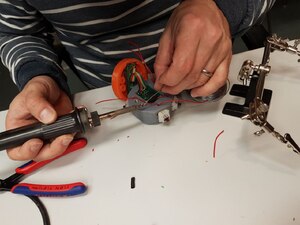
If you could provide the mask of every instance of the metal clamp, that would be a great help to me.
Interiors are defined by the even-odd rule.
[[[238,75],[238,79],[243,83],[243,86],[247,86],[249,82],[249,88],[234,87],[235,89],[240,88],[244,93],[246,89],[247,94],[243,93],[243,95],[247,96],[245,106],[239,108],[234,104],[227,102],[223,110],[224,114],[238,115],[242,115],[240,118],[250,120],[254,125],[264,128],[254,133],[255,135],[260,136],[267,131],[273,135],[276,139],[285,144],[295,152],[300,154],[300,149],[289,133],[282,135],[274,129],[274,127],[267,121],[267,117],[269,110],[269,106],[271,95],[267,99],[264,95],[264,85],[266,76],[271,72],[271,66],[269,66],[271,52],[276,50],[293,54],[300,56],[300,52],[298,49],[300,42],[300,38],[294,41],[293,45],[289,45],[287,39],[282,39],[275,34],[272,36],[267,38],[266,46],[265,47],[261,64],[255,65],[253,61],[247,59],[243,64]],[[243,112],[240,113],[240,114],[232,110],[234,107],[238,109],[242,108]],[[239,93],[236,89],[235,93]],[[265,98],[268,102],[264,101]],[[300,62],[300,59],[297,60]],[[255,88],[252,87],[255,85]]]

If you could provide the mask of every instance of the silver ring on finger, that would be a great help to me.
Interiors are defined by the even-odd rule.
[[[202,69],[201,74],[205,75],[206,77],[211,78],[213,75],[213,73],[205,69]]]

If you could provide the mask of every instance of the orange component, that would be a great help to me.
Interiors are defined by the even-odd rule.
[[[145,66],[140,60],[133,58],[126,58],[118,62],[118,63],[115,67],[112,74],[112,88],[114,92],[114,93],[119,99],[123,100],[127,100],[128,96],[128,92],[126,84],[126,80],[124,76],[124,71],[127,65],[131,63],[135,63],[136,65],[136,71],[141,74],[144,80],[148,80],[148,74],[147,70]]]

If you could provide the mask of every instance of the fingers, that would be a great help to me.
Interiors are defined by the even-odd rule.
[[[192,35],[187,32],[187,26],[182,25],[182,31],[177,34],[176,37],[172,37],[174,41],[174,46],[172,47],[174,50],[173,55],[167,55],[167,52],[164,53],[165,58],[170,58],[169,61],[171,63],[169,66],[165,64],[165,69],[161,75],[160,73],[159,79],[157,79],[154,87],[156,88],[160,85],[168,86],[173,87],[177,85],[185,79],[187,79],[185,82],[191,83],[195,81],[196,77],[194,73],[191,73],[191,76],[187,77],[191,70],[194,64],[194,59],[196,55],[199,43],[198,36]],[[162,58],[158,53],[158,58],[156,59],[157,65]]]
[[[27,108],[31,115],[43,123],[48,124],[55,121],[57,116],[56,112],[52,106],[47,100],[44,95],[44,93],[38,92],[34,90],[32,90],[27,93],[25,97],[26,99],[25,104]]]
[[[207,96],[214,93],[215,92],[225,84],[227,79],[227,76],[224,76],[224,74],[228,74],[229,70],[229,65],[231,58],[231,56],[229,56],[224,59],[224,60],[219,66],[216,70],[214,74],[209,80],[209,81],[202,86],[200,86],[196,87],[191,90],[191,96],[194,97],[203,96]]]
[[[41,161],[53,158],[63,153],[67,148],[70,143],[73,139],[73,135],[69,134],[67,135],[63,135],[57,138],[50,143],[48,144],[43,145],[43,141],[39,139],[32,139],[26,142],[20,147],[14,148],[7,150],[8,157],[11,159],[16,160],[30,160],[32,159],[36,161]]]
[[[63,135],[57,138],[49,144],[44,145],[42,149],[39,152],[37,156],[33,158],[36,161],[42,161],[48,159],[53,158],[63,153],[67,148],[73,139],[73,135],[71,134],[66,134],[68,135]]]
[[[158,73],[156,82],[154,88],[170,94],[177,94],[186,89],[191,89],[202,86],[208,82],[211,83],[201,90],[201,94],[208,95],[218,90],[215,87],[219,87],[221,83],[226,81],[228,70],[231,54],[231,41],[229,27],[225,17],[213,2],[207,1],[184,1],[174,12],[168,24],[161,41],[157,55],[156,61],[154,67],[156,73]],[[216,78],[212,79],[201,72],[203,69],[218,74]],[[224,67],[228,67],[225,69],[218,69]],[[213,82],[219,82],[215,84],[211,84]]]
[[[217,46],[215,52],[212,52],[212,56],[209,60],[205,65],[205,67],[200,70],[198,68],[199,74],[199,79],[187,88],[188,89],[192,89],[196,87],[200,87],[207,83],[208,81],[213,82],[218,82],[214,85],[210,87],[212,87],[212,89],[205,89],[208,91],[201,91],[202,93],[201,97],[202,96],[207,96],[213,93],[214,92],[225,83],[228,75],[228,72],[232,54],[231,53],[231,42],[227,41],[227,44],[224,44],[227,40],[222,40],[222,45]],[[213,80],[212,77],[216,77]],[[218,53],[219,54],[214,54],[214,53]],[[205,71],[207,71],[208,75]]]
[[[20,94],[17,95],[10,105],[6,118],[6,129],[11,129],[24,126],[39,121],[43,123],[51,123],[55,121],[58,115],[69,113],[73,107],[70,99],[64,92],[60,90],[56,83],[49,77],[42,76],[34,78],[30,81],[27,84]],[[10,149],[7,152],[9,157],[15,160],[30,160],[28,159],[44,160],[52,158],[63,152],[67,147],[73,138],[73,134],[61,136],[52,141],[50,144],[44,144],[42,140],[34,139],[25,142],[22,146]]]
[[[201,71],[204,69],[211,72],[216,71],[225,58],[231,57],[231,45],[229,41],[226,45],[220,40],[224,37],[215,35],[211,35],[217,43],[217,44],[211,41],[205,39],[205,37],[201,39],[198,45],[197,51],[194,55],[191,48],[188,52],[192,54],[182,54],[180,60],[185,57],[183,60],[184,64],[177,63],[176,56],[176,50],[174,54],[174,59],[172,64],[169,68],[160,78],[159,82],[161,82],[164,84],[161,89],[161,91],[171,94],[177,94],[186,89],[192,89],[203,85],[209,81],[210,77],[206,75]],[[217,73],[219,76],[224,78],[223,81],[225,81],[228,73],[223,70]],[[220,85],[218,84],[211,86],[216,88]],[[231,61],[225,61],[228,62],[225,66],[229,67],[229,62]],[[212,94],[208,92],[203,94],[207,95]],[[211,93],[218,89],[214,90],[210,90]],[[182,49],[178,48],[179,53]],[[187,61],[194,62],[189,64]],[[211,80],[214,81],[215,79]]]
[[[177,75],[175,71],[171,72],[177,80],[177,84],[173,86],[171,82],[170,84],[171,79],[166,76],[161,79],[162,82],[170,82],[167,84],[171,86],[164,86],[163,91],[172,94],[177,94],[186,89],[190,89],[194,87],[201,86],[209,80],[208,76],[203,75],[201,71],[203,70],[205,65],[208,65],[208,62],[214,61],[210,67],[208,71],[214,71],[216,66],[220,63],[221,59],[219,59],[213,55],[215,49],[218,50],[219,46],[214,46],[214,42],[207,40],[207,35],[201,39],[197,45],[197,48],[191,49],[187,52],[186,57],[186,61],[189,61],[193,63],[184,63],[185,67],[185,70],[180,70],[177,66],[182,67],[178,62],[175,67],[174,65],[174,70],[181,71]],[[189,54],[191,51],[195,51],[195,54]],[[183,41],[178,40],[179,43]],[[176,56],[174,53],[174,59]],[[172,69],[170,66],[170,71]],[[185,46],[182,47],[185,48]]]
[[[57,118],[57,114],[55,110],[49,100],[49,98],[55,99],[59,98],[57,96],[60,91],[56,86],[52,86],[51,83],[47,84],[47,80],[41,82],[41,78],[33,78],[25,87],[14,99],[10,105],[7,115],[6,120],[6,128],[11,129],[29,124],[34,122],[37,120],[44,123],[49,123],[53,122]]]
[[[40,121],[46,124],[53,122],[56,120],[57,114],[52,105],[50,104],[49,99],[49,94],[50,90],[49,86],[41,82],[36,82],[26,88],[24,94],[25,101],[25,105],[31,115]]]
[[[156,81],[158,81],[159,80],[161,75],[166,71],[167,71],[172,62],[173,48],[174,45],[172,41],[170,30],[169,31],[167,27],[161,38],[159,44],[159,46],[154,65],[154,70],[156,78]],[[161,90],[163,85],[160,82],[156,82],[155,85],[155,89],[157,90]]]
[[[43,145],[43,141],[42,141],[38,139],[33,139],[26,142],[20,147],[9,149],[8,148],[7,153],[10,159],[17,160],[29,160],[34,158],[39,152]]]

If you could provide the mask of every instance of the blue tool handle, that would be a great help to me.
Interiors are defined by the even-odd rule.
[[[84,184],[80,182],[76,182],[76,183],[65,184],[55,185],[45,185],[37,184],[21,183],[14,186],[11,190],[12,193],[26,195],[31,196],[52,197],[72,196],[77,195],[84,193],[87,189],[87,188]]]
[[[73,112],[62,116],[57,119],[54,123],[48,124],[38,123],[32,124],[22,127],[10,130],[0,133],[0,150],[3,150],[19,146],[29,140],[33,138],[38,138],[44,141],[49,141],[52,139],[64,134],[77,133],[85,133],[85,124],[82,123],[87,121],[87,114],[85,108],[76,108]]]

